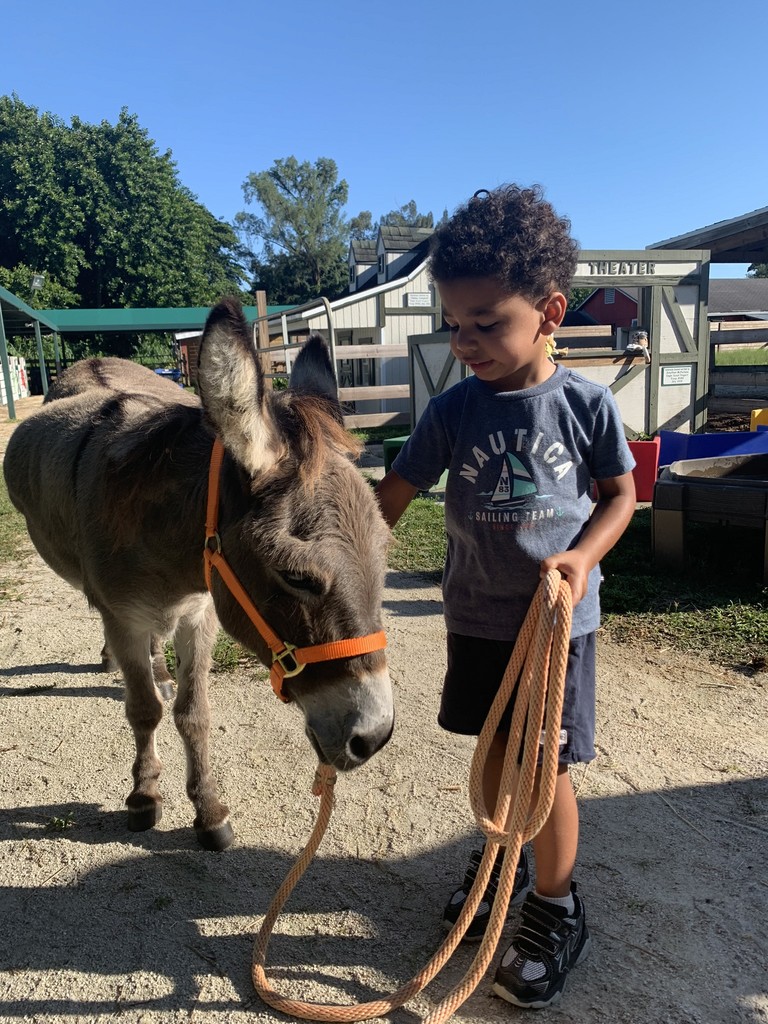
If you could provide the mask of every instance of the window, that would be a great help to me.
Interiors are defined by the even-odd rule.
[[[381,253],[378,257],[378,274],[381,275],[385,273],[386,264],[385,263],[385,255]]]
[[[615,288],[605,288],[604,293],[604,301],[606,305],[615,303]]]
[[[354,286],[356,279],[356,271],[354,265],[350,265],[349,270],[349,284]]]

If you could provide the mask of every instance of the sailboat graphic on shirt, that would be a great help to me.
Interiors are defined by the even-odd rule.
[[[528,471],[519,459],[513,454],[506,452],[502,467],[494,490],[490,497],[490,502],[486,507],[493,509],[520,504],[537,495],[537,488]]]

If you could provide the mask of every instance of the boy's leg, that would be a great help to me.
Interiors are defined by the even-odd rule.
[[[495,807],[506,747],[507,735],[497,733],[492,742],[484,768],[482,781],[484,800],[491,813]],[[486,891],[475,915],[464,934],[464,941],[479,941],[484,935],[497,889],[505,849],[500,847]],[[443,923],[446,928],[451,928],[457,919],[476,876],[483,851],[478,849],[472,852],[463,883],[452,895],[444,910]],[[510,901],[510,908],[521,902],[530,886],[530,877],[526,851],[521,849]]]
[[[556,898],[569,896],[577,852],[579,833],[578,807],[567,766],[562,764],[558,768],[554,800],[550,814],[542,828],[533,841],[536,870],[536,892],[545,897]],[[535,806],[538,795],[538,773],[537,785],[532,806]]]
[[[515,1005],[530,1008],[544,1008],[560,998],[570,970],[587,956],[591,944],[583,903],[572,880],[579,835],[578,810],[566,763],[586,762],[594,758],[594,638],[594,634],[571,641],[563,716],[563,731],[567,743],[562,747],[553,803],[548,819],[533,841],[536,865],[536,890],[529,893],[521,908],[520,923],[510,946],[501,959],[493,985],[493,992]]]

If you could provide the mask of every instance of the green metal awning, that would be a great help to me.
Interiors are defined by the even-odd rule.
[[[39,311],[40,315],[52,321],[58,333],[109,333],[122,332],[139,333],[157,331],[183,331],[202,330],[212,307],[186,307],[182,308],[131,308],[109,309],[52,309]],[[252,322],[258,315],[257,306],[244,306],[243,311],[248,322]],[[292,306],[267,306],[267,314],[278,313],[287,310]]]
[[[40,359],[43,368],[41,333],[53,333],[55,345],[58,335],[70,333],[87,334],[202,331],[212,307],[90,309],[57,309],[35,310],[18,297],[0,287],[0,365],[7,391],[9,419],[15,419],[15,408],[12,394],[6,337],[36,335]],[[247,321],[252,323],[259,315],[257,306],[244,306],[243,311]],[[293,308],[289,305],[267,306],[267,315],[282,313]],[[43,389],[48,390],[43,376]]]
[[[38,322],[46,333],[58,330],[54,320],[48,315],[48,311],[35,310],[21,299],[0,286],[0,306],[6,335],[16,336],[22,334],[28,335],[34,332],[34,321]]]
[[[7,345],[7,336],[25,335],[34,333],[37,339],[39,356],[42,360],[41,330],[47,333],[58,331],[56,325],[46,314],[33,309],[21,299],[0,286],[0,368],[5,386],[9,417],[12,421],[16,418]],[[48,389],[44,378],[44,390]]]

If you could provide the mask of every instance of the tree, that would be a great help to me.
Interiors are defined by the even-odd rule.
[[[419,213],[415,200],[410,200],[407,204],[382,216],[379,222],[374,222],[370,211],[364,211],[350,221],[350,237],[354,239],[369,239],[376,238],[380,226],[405,226],[434,228],[434,217],[432,213],[424,214]],[[441,223],[448,219],[447,211],[445,211]]]
[[[348,195],[347,181],[338,179],[337,165],[332,159],[321,157],[314,164],[291,157],[277,160],[269,170],[250,174],[242,187],[246,203],[258,203],[262,213],[240,212],[234,220],[248,253],[250,269],[254,279],[253,289],[262,288],[273,303],[298,304],[325,295],[333,297],[346,291],[348,247],[350,240],[376,237],[379,225],[366,210],[348,220],[343,213]],[[381,224],[433,227],[433,214],[421,215],[413,200],[382,218]]]
[[[407,226],[419,228],[434,228],[434,218],[432,213],[420,214],[414,200],[410,200],[409,202],[397,210],[391,211],[380,219],[380,226]]]
[[[26,300],[32,271],[46,271],[45,286],[35,297],[37,307],[72,306],[103,308],[118,307],[211,305],[224,293],[239,291],[242,270],[237,261],[237,238],[231,226],[215,218],[180,181],[170,151],[161,155],[135,116],[123,109],[116,123],[87,124],[75,116],[69,125],[49,113],[40,114],[15,96],[0,97],[0,275]]]
[[[269,170],[248,175],[243,187],[246,204],[256,202],[261,206],[262,215],[243,211],[235,216],[235,225],[248,244],[256,244],[259,249],[251,252],[252,268],[255,275],[254,288],[263,288],[273,303],[300,303],[324,294],[334,295],[342,291],[346,280],[346,262],[349,228],[343,212],[348,196],[347,181],[339,180],[337,166],[332,159],[321,157],[314,164],[291,157],[276,160]]]
[[[568,309],[572,310],[577,308],[594,290],[594,288],[581,286],[572,287],[568,298]]]
[[[748,277],[763,278],[768,277],[768,264],[751,264],[748,269],[747,275]]]

